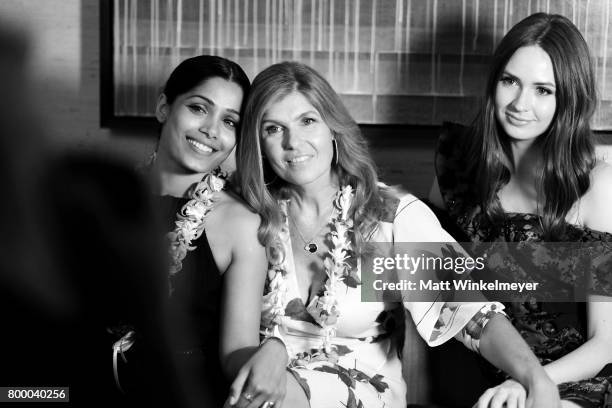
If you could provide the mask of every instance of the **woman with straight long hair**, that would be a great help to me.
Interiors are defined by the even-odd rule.
[[[228,373],[236,376],[228,403],[240,407],[406,407],[406,391],[399,354],[405,312],[400,302],[361,302],[361,271],[358,258],[367,252],[366,243],[401,241],[412,242],[453,242],[427,207],[412,195],[399,193],[379,183],[374,164],[359,128],[327,81],[313,69],[300,63],[286,62],[268,67],[255,78],[245,109],[241,141],[237,149],[238,179],[243,197],[262,217],[259,233],[260,241],[267,246],[269,264],[262,297],[258,285],[237,285],[248,277],[229,274],[223,314],[222,350]],[[535,358],[503,315],[497,303],[447,303],[439,301],[404,303],[422,337],[432,346],[456,337],[500,367],[512,373],[529,391],[530,401],[536,406],[556,406],[556,391]],[[238,351],[258,346],[261,333],[263,345],[274,344],[276,352],[258,352],[242,359]],[[500,402],[508,401],[505,391],[500,388],[491,392]]]
[[[538,13],[526,18],[514,26],[501,41],[495,52],[489,73],[483,105],[471,128],[448,127],[440,139],[436,159],[437,179],[432,187],[430,199],[437,207],[445,210],[457,228],[459,240],[521,242],[562,241],[591,243],[601,256],[609,253],[612,240],[612,213],[608,210],[612,199],[612,167],[596,157],[590,124],[597,102],[594,68],[587,44],[576,26],[564,16]],[[592,407],[603,407],[606,387],[610,387],[612,354],[612,290],[609,270],[604,274],[588,276],[592,283],[586,303],[507,303],[506,310],[560,389],[564,405]],[[570,259],[559,259],[559,275],[566,284],[576,285],[579,274],[590,274],[590,270],[574,271],[564,266]],[[535,253],[532,259],[534,268],[541,262]]]

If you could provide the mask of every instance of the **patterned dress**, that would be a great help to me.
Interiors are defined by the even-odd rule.
[[[457,240],[477,242],[543,242],[540,217],[534,214],[520,213],[507,213],[502,225],[492,225],[485,217],[479,204],[474,202],[475,194],[471,167],[467,161],[464,149],[467,129],[458,125],[446,124],[439,140],[435,162],[439,188],[446,207],[448,219],[443,224]],[[507,302],[505,311],[543,365],[549,363],[573,351],[586,342],[586,308],[584,302],[564,303],[531,302]],[[559,388],[562,397],[585,407],[603,407],[612,390],[612,371],[609,364],[596,378],[561,384]],[[569,224],[561,241],[589,243],[601,254],[612,254],[612,234]],[[592,277],[599,292],[609,296],[612,292],[612,273],[607,269]],[[480,364],[485,381],[484,388],[503,379],[503,375],[485,364]],[[560,261],[559,271],[563,278],[567,276],[568,282],[575,278],[571,272],[564,271]],[[531,261],[536,269],[542,259],[533,254]]]
[[[274,313],[274,292],[270,292],[269,287],[272,274],[269,274],[263,299],[261,327],[263,332],[273,333],[283,339],[286,344],[290,359],[289,368],[304,390],[312,408],[350,408],[365,407],[406,408],[406,385],[402,376],[402,365],[398,352],[401,348],[400,339],[403,329],[404,308],[410,313],[420,335],[430,345],[438,345],[461,333],[461,329],[487,303],[404,302],[403,307],[400,303],[362,302],[360,285],[340,283],[337,289],[340,313],[331,347],[325,348],[325,331],[317,322],[310,306],[323,294],[312,297],[307,308],[301,299],[295,271],[288,224],[286,223],[282,240],[286,255],[284,259],[286,294],[282,300],[283,315]],[[408,194],[394,200],[388,216],[381,220],[370,242],[449,242],[453,240],[442,228],[432,212],[421,201]],[[351,273],[355,273],[357,283],[361,280],[361,266],[357,263]]]

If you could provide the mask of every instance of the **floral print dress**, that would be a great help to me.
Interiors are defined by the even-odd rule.
[[[445,124],[438,143],[435,162],[439,188],[446,206],[449,224],[443,223],[458,241],[487,242],[543,242],[540,218],[537,214],[519,213],[507,213],[503,225],[493,225],[487,221],[480,206],[472,200],[475,196],[471,166],[467,161],[464,149],[468,129],[460,125]],[[586,340],[586,307],[584,302],[561,302],[551,303],[529,301],[525,302],[505,302],[505,310],[514,325],[543,365],[560,358],[581,346]],[[607,401],[612,402],[612,368],[609,364],[597,377],[582,381],[565,383],[558,386],[562,397],[584,407],[604,407]],[[589,243],[597,252],[609,258],[612,253],[612,234],[569,224],[562,241]],[[572,285],[576,278],[575,273],[567,269],[567,262],[561,262],[567,257],[555,259],[544,258],[534,250],[530,258],[534,269],[541,262],[557,262],[560,277]],[[606,268],[598,268],[591,277],[596,291],[609,296],[612,292],[612,272]],[[488,367],[486,376],[490,378],[496,377],[496,382],[503,381],[503,374]]]
[[[402,348],[400,338],[403,333],[404,310],[400,303],[362,302],[360,284],[361,272],[359,263],[353,263],[350,275],[353,279],[337,283],[338,319],[335,326],[335,333],[329,345],[326,330],[317,322],[317,303],[323,294],[321,292],[305,305],[301,298],[295,270],[288,220],[280,236],[285,256],[270,265],[263,299],[261,327],[262,334],[278,336],[285,342],[289,356],[289,369],[302,387],[312,408],[406,407],[406,387],[402,375],[402,365],[397,350]],[[414,196],[408,194],[396,199],[388,216],[380,222],[370,242],[449,242],[454,241],[442,228],[432,212]],[[410,314],[421,337],[431,346],[441,344],[459,334],[466,324],[486,303],[448,303],[439,302],[406,302],[402,305]],[[269,290],[275,278],[274,269],[280,264],[285,271],[281,292]]]

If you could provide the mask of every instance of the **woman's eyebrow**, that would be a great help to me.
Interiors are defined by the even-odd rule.
[[[313,115],[320,116],[318,112],[314,110],[309,110],[304,112],[303,112],[299,114],[294,117],[294,121],[296,119],[302,118],[301,117],[309,115]]]
[[[296,114],[293,118],[289,119],[293,121],[294,121],[302,117],[310,115],[315,115],[319,117],[320,117],[320,115],[317,111],[313,110],[310,110]],[[270,122],[283,123],[283,121],[278,119],[270,118],[264,116],[262,120],[262,123],[266,122]]]
[[[537,81],[532,83],[535,85],[540,86],[548,86],[553,88],[557,88],[555,84],[548,81]],[[505,75],[517,80],[520,82],[523,82],[519,77],[513,74],[506,70],[502,71],[502,76]]]
[[[502,76],[508,76],[513,78],[514,79],[520,79],[515,75],[506,70],[505,69],[502,73]]]
[[[553,83],[545,81],[541,82],[534,82],[534,85],[542,86],[546,86],[554,88],[556,88],[556,85]]]
[[[189,98],[198,98],[202,99],[207,103],[212,106],[217,106],[214,101],[202,95],[196,94],[192,95],[190,95]],[[240,113],[234,109],[230,108],[227,109],[227,111],[234,114],[238,116],[240,116]]]

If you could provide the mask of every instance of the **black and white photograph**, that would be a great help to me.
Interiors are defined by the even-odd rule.
[[[0,406],[55,406],[283,408],[612,408],[612,0],[0,0],[0,154],[6,189],[0,201],[2,361],[0,365]]]

